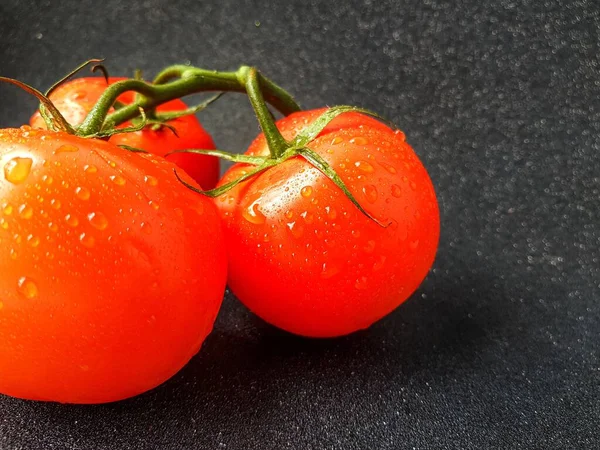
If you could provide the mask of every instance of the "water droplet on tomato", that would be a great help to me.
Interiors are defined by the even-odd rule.
[[[322,279],[327,279],[331,278],[340,272],[340,268],[336,266],[331,264],[324,263],[322,267],[322,271],[320,275]]]
[[[81,90],[77,90],[72,94],[71,98],[75,100],[80,100],[86,97],[87,95],[87,93],[85,91]]]
[[[416,250],[418,248],[419,244],[419,240],[414,240],[409,243],[410,250]]]
[[[79,151],[79,148],[73,145],[65,144],[66,145],[62,145],[56,149],[54,153],[56,154],[65,153],[73,153]]]
[[[8,216],[10,216],[13,212],[14,209],[12,205],[7,203],[8,204],[3,205],[3,207],[2,209],[4,214]]]
[[[258,203],[254,202],[242,211],[242,216],[249,222],[253,224],[257,224],[257,225],[265,223],[267,217],[260,211]]]
[[[42,181],[47,185],[51,185],[53,182],[53,177],[48,175],[43,175],[42,177]]]
[[[399,198],[402,196],[402,190],[400,186],[396,184],[392,185],[392,196]]]
[[[51,221],[48,225],[51,231],[55,232],[58,231],[58,225],[56,223],[52,222]]]
[[[362,160],[360,160],[355,162],[355,166],[360,170],[365,173],[370,173],[374,172],[374,167],[369,162]]]
[[[411,189],[416,190],[417,188],[417,186],[415,182],[413,181],[411,181],[410,184]]]
[[[80,241],[83,246],[87,248],[93,248],[95,244],[95,238],[85,233],[82,233],[79,238]]]
[[[151,200],[148,203],[151,208],[155,210],[157,210],[159,209],[159,205],[155,202]]]
[[[304,220],[307,224],[309,224],[313,223],[314,219],[314,215],[311,213],[307,211],[302,212],[300,215]]]
[[[37,286],[33,280],[28,277],[21,277],[18,281],[17,285],[17,289],[20,294],[27,299],[31,299],[35,298],[39,295],[39,291]]]
[[[148,175],[146,175],[144,179],[145,183],[146,183],[151,186],[157,186],[158,184],[158,180],[156,177]]]
[[[291,210],[289,210],[285,212],[285,217],[288,219],[292,219],[294,215],[294,212]]]
[[[79,221],[78,218],[70,214],[68,214],[65,216],[65,220],[68,225],[72,227],[76,227],[79,225]]]
[[[0,228],[7,230],[9,227],[8,222],[3,218],[1,219],[0,220]]]
[[[313,188],[310,186],[304,186],[301,190],[301,194],[304,198],[308,198],[312,195],[313,191]]]
[[[109,223],[107,218],[103,213],[99,212],[93,212],[87,215],[88,220],[93,227],[101,231],[106,229],[107,228]]]
[[[15,157],[6,163],[4,167],[4,171],[5,179],[10,182],[14,184],[18,184],[22,183],[26,180],[30,173],[33,162],[32,158],[22,157]]]
[[[61,208],[61,204],[60,200],[54,199],[53,198],[50,202],[51,207],[56,210],[57,210]]]
[[[397,169],[392,165],[387,163],[381,162],[378,163],[385,169],[385,170],[391,174],[395,174],[397,173]]]
[[[117,164],[116,163],[112,161],[108,161],[108,165],[112,168],[116,168],[117,166]]]
[[[331,145],[336,145],[341,143],[342,141],[343,143],[343,138],[339,136],[337,136],[333,138],[331,142]]]
[[[357,137],[355,137],[351,139],[350,138],[350,143],[357,145],[363,146],[367,144],[368,142],[369,141],[365,138],[361,136]]]
[[[378,260],[374,263],[373,267],[373,271],[375,272],[381,270],[384,266],[387,258],[383,255],[381,255]]]
[[[371,253],[375,250],[376,246],[376,242],[373,240],[369,240],[366,245],[365,244],[364,251],[367,253]]]
[[[33,235],[29,235],[27,238],[27,240],[30,246],[34,248],[38,247],[40,243],[40,241],[39,237]]]
[[[10,252],[10,256],[12,260],[16,260],[18,258],[18,254],[15,249],[11,248]]]
[[[325,208],[327,215],[330,219],[335,220],[337,216],[337,213],[335,209],[329,206],[326,206]]]
[[[140,226],[143,233],[148,235],[152,234],[152,229],[151,225],[145,222],[142,222]]]
[[[109,177],[111,181],[119,186],[122,186],[126,184],[126,182],[125,178],[119,175],[113,175]]]
[[[84,171],[87,173],[97,173],[98,170],[96,166],[92,165],[85,165],[84,167]]]
[[[394,131],[394,133],[398,139],[399,138],[401,141],[405,141],[406,135],[405,137],[405,133],[398,129]]]
[[[83,187],[77,187],[75,191],[77,197],[82,200],[86,201],[90,199],[91,195],[90,191],[87,188]]]
[[[291,233],[295,238],[299,238],[303,236],[304,230],[303,226],[300,225],[296,222],[291,222],[286,224]]]
[[[364,276],[362,276],[358,278],[355,283],[355,288],[359,290],[363,290],[367,289],[368,285],[367,283],[368,281],[366,277]]]
[[[19,208],[19,216],[23,219],[31,219],[33,215],[33,208],[27,204],[22,204]]]
[[[376,202],[378,198],[378,194],[377,189],[374,185],[367,185],[363,187],[363,194],[364,192],[366,198],[370,203],[374,203]]]
[[[359,230],[352,230],[352,232],[351,233],[354,238],[359,238],[361,234]]]

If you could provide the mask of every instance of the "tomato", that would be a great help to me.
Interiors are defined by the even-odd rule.
[[[73,403],[103,403],[130,397],[155,387],[176,373],[198,350],[211,329],[221,303],[226,281],[226,257],[218,212],[211,201],[188,190],[175,177],[173,164],[161,158],[131,153],[104,141],[24,127],[0,130],[0,343],[0,392],[20,398]],[[188,183],[194,182],[182,173]]]
[[[215,145],[211,137],[205,130],[194,115],[188,115],[165,122],[177,131],[177,135],[171,130],[165,127],[153,131],[149,126],[138,132],[113,135],[109,141],[116,145],[126,145],[145,150],[156,155],[163,156],[170,151],[194,148],[207,149],[214,149]],[[78,125],[82,123],[88,113],[107,87],[105,78],[92,77],[77,79],[64,83],[51,93],[50,99],[71,125]],[[217,158],[210,156],[186,153],[177,153],[168,158],[180,167],[205,189],[212,189],[218,180],[219,174],[219,162]],[[168,112],[185,110],[187,106],[183,101],[176,99],[157,107],[157,112]],[[37,128],[46,128],[45,122],[37,111],[30,120],[30,125]],[[124,104],[129,104],[134,101],[135,93],[128,90],[117,99]],[[109,85],[126,78],[110,77]],[[132,125],[128,123],[121,127]]]
[[[300,157],[296,156],[242,183],[215,200],[223,219],[229,259],[229,285],[238,298],[251,310],[269,323],[295,334],[316,337],[330,337],[344,335],[369,326],[393,310],[413,293],[425,277],[433,262],[439,239],[439,212],[434,189],[426,170],[404,138],[404,134],[364,115],[346,112],[333,120],[308,146],[326,160],[339,175],[366,211],[389,226],[383,227],[361,213],[332,181]],[[288,142],[325,110],[297,112],[276,122],[283,136]],[[223,185],[250,171],[251,166],[236,163],[218,184]],[[247,154],[266,157],[269,153],[262,133],[249,147]]]

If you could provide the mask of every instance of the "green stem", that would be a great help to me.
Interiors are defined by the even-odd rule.
[[[279,131],[267,106],[261,90],[262,79],[255,68],[246,68],[248,69],[240,72],[240,80],[244,82],[247,93],[267,142],[272,158],[276,159],[282,155],[289,146]]]
[[[248,71],[249,67],[243,66],[236,72],[222,72],[212,71],[186,66],[174,66],[166,69],[157,76],[159,83],[179,76],[180,78],[165,84],[152,84],[137,80],[125,80],[114,84],[107,88],[99,100],[78,129],[77,134],[81,136],[93,135],[101,131],[105,123],[116,126],[139,115],[139,108],[149,111],[165,102],[191,94],[209,91],[219,91],[246,92],[243,75]],[[286,116],[301,109],[287,92],[265,78],[260,81],[265,99]],[[108,115],[109,110],[119,95],[127,91],[133,91],[142,94],[142,98],[135,102]]]

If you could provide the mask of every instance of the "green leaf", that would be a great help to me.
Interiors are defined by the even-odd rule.
[[[133,153],[138,153],[151,154],[148,151],[134,147],[122,144],[119,144],[118,147],[123,148],[123,149]]]
[[[349,112],[357,112],[371,116],[383,122],[387,125],[394,129],[397,128],[386,119],[376,113],[369,110],[357,107],[343,105],[329,108],[311,124],[299,133],[291,143],[292,146],[301,148],[304,147],[315,139],[331,121],[340,115]]]
[[[210,105],[218,100],[222,96],[226,93],[222,92],[213,96],[201,103],[195,106],[188,108],[184,110],[177,111],[163,112],[155,112],[155,118],[160,121],[166,121],[189,115],[192,115],[203,110]]]
[[[338,186],[355,206],[367,217],[383,227],[388,227],[390,223],[384,224],[365,210],[360,204],[349,190],[341,178],[323,158],[311,149],[305,147],[297,150],[298,154],[319,170]]]
[[[175,154],[180,153],[188,153],[215,156],[220,158],[226,160],[238,163],[244,163],[253,165],[258,166],[265,163],[267,160],[267,158],[258,156],[235,154],[221,150],[211,149],[186,149],[184,150],[176,150],[165,154],[165,157]]]
[[[185,186],[195,192],[209,197],[214,198],[227,192],[242,182],[259,174],[275,164],[274,159],[266,162],[254,170],[222,186],[210,190],[206,190],[199,189],[183,180],[178,174],[176,169],[174,169],[175,177]]]

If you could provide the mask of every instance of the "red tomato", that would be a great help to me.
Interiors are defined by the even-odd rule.
[[[391,223],[386,229],[362,214],[335,184],[318,170],[299,157],[294,157],[241,184],[216,200],[224,222],[229,261],[229,285],[238,298],[254,312],[268,322],[287,331],[305,336],[328,337],[343,335],[367,327],[390,312],[411,295],[425,277],[434,260],[439,238],[439,212],[433,186],[424,167],[399,131],[393,131],[378,121],[357,113],[346,113],[333,120],[309,146],[329,162],[364,208],[380,221]],[[297,112],[279,121],[277,125],[286,140],[294,137],[325,110]],[[260,135],[249,147],[247,154],[267,156],[268,152],[264,135]],[[226,173],[220,184],[234,180],[251,169],[248,165],[237,164]]]
[[[211,137],[204,129],[195,116],[189,115],[166,122],[177,130],[177,135],[165,127],[155,131],[148,127],[138,132],[114,135],[109,141],[118,146],[122,144],[141,149],[160,156],[175,150],[190,149],[214,149],[215,145]],[[82,123],[88,113],[103,93],[107,86],[105,78],[93,77],[75,79],[61,85],[50,95],[50,99],[71,125],[78,125]],[[218,181],[219,173],[219,160],[211,156],[181,153],[169,156],[169,160],[173,161],[205,189],[212,189]],[[178,111],[188,108],[182,100],[173,100],[158,107],[156,111],[163,112]],[[37,111],[30,120],[30,125],[37,128],[46,128],[45,122]],[[135,93],[131,92],[126,92],[119,97],[119,101],[128,105],[134,101]],[[108,82],[112,84],[125,78],[111,77]],[[128,123],[120,127],[132,125]]]
[[[103,141],[22,127],[0,130],[0,343],[0,392],[20,398],[73,403],[102,403],[130,397],[155,387],[176,373],[198,350],[211,329],[221,303],[226,279],[226,258],[218,213],[211,201],[184,188],[173,173],[174,164],[153,156],[133,154]]]

